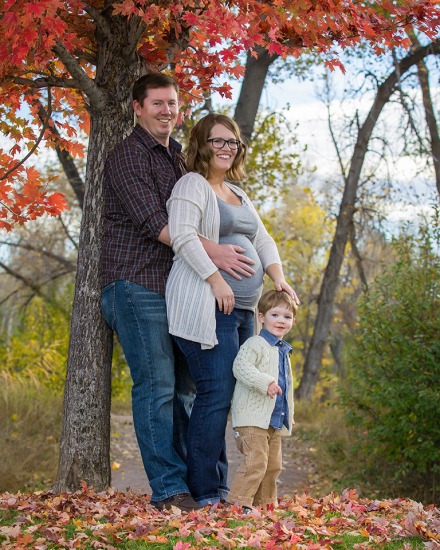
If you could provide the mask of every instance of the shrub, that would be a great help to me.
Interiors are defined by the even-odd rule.
[[[418,236],[405,235],[394,242],[398,260],[380,275],[359,303],[359,327],[349,345],[347,377],[341,395],[346,414],[357,435],[356,449],[362,465],[379,477],[383,475],[397,483],[405,483],[406,490],[419,498],[435,499],[438,495],[440,466],[440,289],[440,237],[439,218],[437,213],[431,226],[422,227]]]

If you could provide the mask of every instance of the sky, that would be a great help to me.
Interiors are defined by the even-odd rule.
[[[329,132],[327,116],[327,107],[319,97],[322,84],[318,77],[311,74],[311,78],[305,82],[293,78],[282,83],[271,83],[266,86],[261,101],[261,107],[267,106],[272,110],[283,110],[287,118],[293,123],[297,123],[299,144],[307,145],[307,149],[303,154],[303,162],[316,167],[315,177],[318,182],[331,178],[342,183],[335,152]],[[392,203],[386,209],[386,214],[393,227],[415,216],[418,212],[425,213],[431,210],[431,205],[438,200],[433,171],[422,176],[418,172],[419,165],[407,156],[401,155],[393,167],[392,178],[398,190],[394,193]],[[339,70],[331,74],[332,90],[335,96],[331,104],[331,109],[335,116],[335,126],[337,126],[338,115],[343,111],[353,117],[356,111],[360,112],[360,120],[363,121],[372,104],[372,96],[367,94],[355,101],[344,100],[343,105],[339,103],[347,78]],[[397,135],[401,121],[400,117],[401,107],[389,105],[382,113],[378,123],[388,137]],[[435,82],[432,91],[433,98],[440,98],[440,86]],[[240,86],[236,84],[233,88],[233,105],[237,102]],[[422,114],[422,97],[418,94],[417,99]],[[408,205],[408,198],[413,203]],[[383,176],[377,171],[378,177]],[[414,194],[419,197],[414,200]]]

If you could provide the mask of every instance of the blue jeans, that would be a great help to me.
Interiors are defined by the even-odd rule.
[[[196,396],[189,423],[188,442],[188,486],[194,499],[201,505],[218,502],[226,497],[229,491],[227,483],[228,465],[226,454],[225,432],[235,381],[231,367],[241,345],[254,333],[254,315],[250,310],[234,309],[230,316],[216,310],[216,335],[219,343],[212,349],[202,350],[200,344],[177,337],[175,339],[186,358],[191,374],[196,386]]]
[[[175,362],[173,341],[168,332],[165,298],[137,284],[123,280],[119,280],[106,286],[102,292],[101,306],[105,318],[110,327],[116,332],[121,343],[130,371],[133,382],[132,391],[132,405],[134,426],[144,466],[152,491],[151,501],[160,501],[177,494],[190,492],[186,483],[187,469],[185,461],[187,452],[186,448],[189,416],[194,398],[194,385],[182,355],[176,345],[177,355]]]

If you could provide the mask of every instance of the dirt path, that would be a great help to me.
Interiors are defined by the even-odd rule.
[[[112,415],[111,459],[112,463],[112,487],[122,492],[129,492],[148,494],[152,493],[143,467],[134,431],[132,416]],[[290,437],[283,438],[283,470],[279,479],[278,493],[280,497],[291,497],[295,493],[309,492],[313,496],[320,486],[319,476],[313,456],[314,450],[307,441],[303,441],[294,434]],[[228,424],[227,433],[227,449],[229,464],[229,483],[231,483],[240,461],[240,457],[233,438],[233,430]]]

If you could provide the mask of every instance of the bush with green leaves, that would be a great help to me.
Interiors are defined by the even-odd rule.
[[[417,497],[433,500],[438,499],[440,478],[440,235],[438,211],[430,223],[421,228],[417,235],[405,234],[394,242],[395,259],[374,282],[359,303],[359,327],[349,345],[348,358],[348,375],[341,393],[343,406],[356,435],[355,451],[361,468],[379,477],[388,477],[388,487],[393,480],[398,490],[404,489]]]

